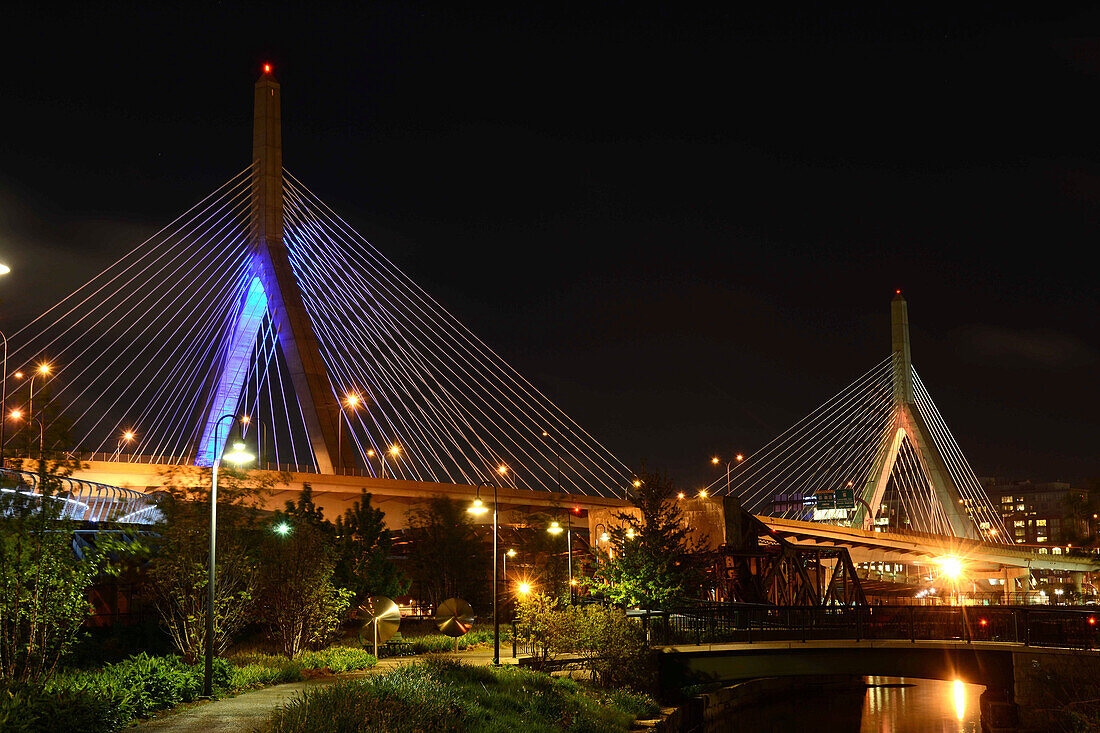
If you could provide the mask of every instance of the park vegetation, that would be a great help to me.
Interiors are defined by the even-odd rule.
[[[569,678],[559,678],[515,667],[494,668],[469,666],[441,659],[430,659],[370,677],[304,691],[276,710],[269,721],[259,729],[263,733],[321,733],[418,731],[480,733],[583,731],[594,733],[625,733],[637,718],[652,718],[659,712],[655,702],[646,695],[624,691],[602,691],[586,687]]]

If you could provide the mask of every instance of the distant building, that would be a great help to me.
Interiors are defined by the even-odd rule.
[[[999,507],[1003,522],[1013,542],[1019,544],[1045,546],[1065,545],[1074,541],[1089,540],[1094,535],[1096,523],[1092,518],[1086,489],[1072,487],[1069,483],[1055,482],[1036,484],[1029,482],[1005,482],[992,479],[981,480],[995,507]]]

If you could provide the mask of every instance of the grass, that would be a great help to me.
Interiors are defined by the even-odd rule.
[[[607,694],[572,681],[514,667],[496,668],[467,666],[449,660],[429,659],[366,678],[303,691],[277,710],[259,730],[263,733],[350,733],[354,731],[408,733],[427,731],[486,733],[571,731],[575,733],[617,733],[628,730],[635,718],[655,716],[658,706],[649,697],[619,690]]]

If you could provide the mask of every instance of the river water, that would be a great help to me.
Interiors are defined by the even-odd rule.
[[[860,691],[805,694],[793,693],[790,699],[779,700],[741,709],[715,729],[711,733],[755,732],[864,733],[981,733],[979,698],[985,687],[966,683],[910,678],[866,677],[867,689]]]

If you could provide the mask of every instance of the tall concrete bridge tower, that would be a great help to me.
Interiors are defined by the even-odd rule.
[[[859,493],[866,506],[859,506],[852,522],[853,526],[871,530],[875,514],[879,511],[897,459],[904,442],[908,441],[919,461],[933,493],[942,507],[955,536],[979,539],[978,532],[973,522],[967,517],[962,495],[948,470],[939,446],[916,404],[909,334],[907,303],[899,289],[891,303],[891,327],[893,362],[893,416],[880,443],[881,447]]]
[[[343,468],[355,468],[354,451],[347,451],[338,459],[340,407],[334,396],[325,361],[284,241],[284,208],[281,133],[281,88],[267,63],[254,89],[253,160],[250,233],[253,277],[239,304],[236,326],[222,362],[221,373],[202,428],[195,464],[209,466],[220,456],[225,438],[214,435],[218,419],[237,410],[257,335],[266,316],[271,319],[299,403],[317,468],[322,473],[332,473],[342,458]]]

